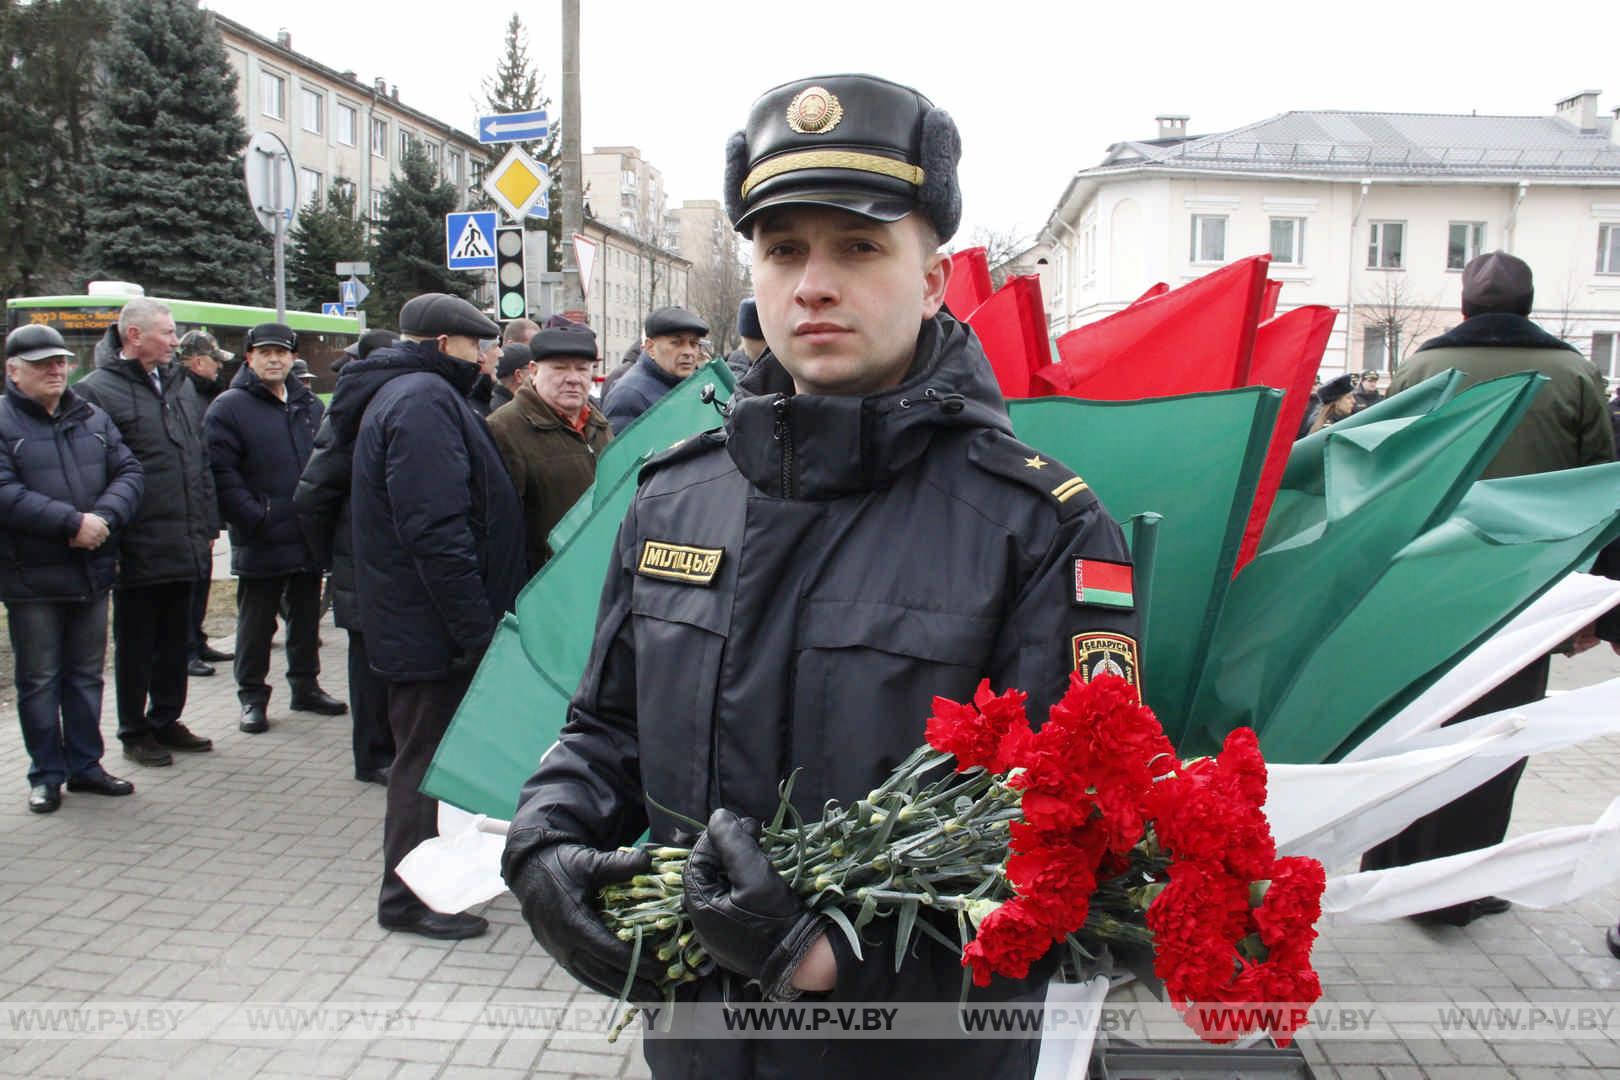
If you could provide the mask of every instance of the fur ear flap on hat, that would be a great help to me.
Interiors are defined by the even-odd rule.
[[[928,214],[942,242],[948,241],[959,227],[961,215],[961,194],[957,179],[957,167],[961,154],[961,142],[958,130],[948,113],[936,107],[924,115],[920,151],[920,165],[924,172],[924,181],[918,192],[918,203]]]
[[[737,131],[727,140],[724,177],[724,203],[730,221],[735,224],[742,215],[742,204],[741,187],[746,174],[748,159],[747,140],[745,131]]]

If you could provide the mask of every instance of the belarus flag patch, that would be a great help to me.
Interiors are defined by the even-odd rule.
[[[1127,610],[1134,610],[1133,571],[1131,565],[1076,557],[1074,565],[1073,601],[1076,605]]]

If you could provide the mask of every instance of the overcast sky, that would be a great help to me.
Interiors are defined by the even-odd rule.
[[[963,137],[964,224],[958,244],[980,226],[1029,234],[1041,228],[1073,171],[1095,164],[1112,141],[1154,137],[1158,113],[1188,114],[1195,135],[1225,130],[1295,108],[1526,115],[1551,114],[1555,101],[1586,88],[1604,90],[1603,111],[1620,105],[1616,47],[1620,18],[1612,1],[1582,0],[1547,7],[1356,0],[1353,4],[1180,2],[1061,3],[847,0],[783,3],[583,0],[581,22],[582,146],[634,144],[663,173],[670,201],[720,197],[724,139],[743,124],[753,98],[773,85],[811,74],[861,70],[913,85],[955,117]],[[267,37],[287,28],[294,49],[328,65],[398,84],[402,101],[472,132],[481,99],[480,80],[494,70],[507,20],[516,9],[529,30],[531,55],[559,114],[561,2],[473,0],[421,6],[323,0],[204,0],[211,7]]]

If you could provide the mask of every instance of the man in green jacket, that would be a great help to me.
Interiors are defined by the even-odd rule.
[[[586,326],[543,329],[528,342],[534,361],[529,377],[512,399],[489,416],[489,427],[524,506],[526,567],[532,577],[552,555],[546,539],[555,525],[594,481],[596,457],[613,436],[607,420],[589,398],[597,352],[595,334]]]
[[[1390,396],[1444,371],[1455,368],[1465,375],[1463,386],[1524,371],[1536,371],[1547,378],[1525,415],[1481,477],[1489,479],[1554,471],[1612,461],[1616,447],[1602,384],[1593,366],[1572,346],[1547,333],[1528,318],[1533,302],[1533,279],[1528,264],[1500,250],[1478,256],[1465,267],[1462,277],[1462,324],[1425,344],[1392,377]],[[1511,814],[1514,793],[1525,764],[1522,759],[1491,780],[1423,818],[1364,855],[1363,870],[1398,866],[1482,848],[1502,842]],[[1540,700],[1546,692],[1551,658],[1542,656],[1452,719],[1451,723]],[[1461,926],[1481,916],[1507,911],[1510,903],[1497,897],[1485,897],[1427,914],[1430,919]]]

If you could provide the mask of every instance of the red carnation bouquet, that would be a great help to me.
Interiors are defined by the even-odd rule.
[[[792,780],[784,784],[777,816],[761,833],[761,844],[777,870],[845,935],[859,957],[861,929],[876,918],[898,918],[895,965],[900,966],[918,932],[958,951],[975,984],[986,987],[995,975],[1020,978],[1053,947],[1066,941],[1084,956],[1107,943],[1153,947],[1155,972],[1185,1019],[1209,1041],[1228,1041],[1282,1016],[1300,1016],[1322,993],[1309,959],[1326,878],[1319,863],[1307,858],[1278,858],[1265,816],[1266,767],[1251,729],[1234,730],[1217,757],[1179,761],[1157,720],[1126,681],[1108,675],[1085,683],[1077,674],[1038,732],[1029,724],[1020,690],[994,694],[984,681],[969,704],[936,697],[924,744],[894,770],[883,786],[847,807],[829,803],[820,821],[805,824],[790,803]],[[622,939],[658,951],[667,992],[698,977],[709,963],[681,909],[680,875],[689,850],[655,845],[652,872],[602,890],[604,920]],[[957,942],[919,914],[923,908],[956,914]],[[1245,1010],[1254,1003],[1296,1005],[1293,1010]],[[1287,1046],[1294,1031],[1272,1028],[1277,1041]]]

